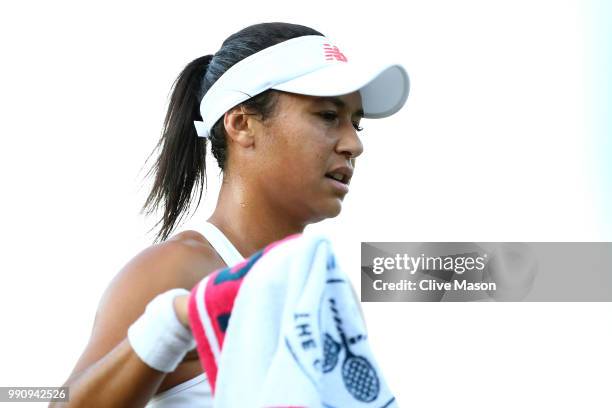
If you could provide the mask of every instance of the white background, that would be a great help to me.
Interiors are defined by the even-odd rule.
[[[411,94],[404,110],[389,119],[362,121],[364,150],[340,216],[311,227],[330,234],[342,265],[359,288],[360,241],[598,241],[612,238],[605,226],[602,179],[595,161],[596,143],[587,120],[590,103],[587,87],[591,44],[588,13],[578,1],[379,1],[371,2],[165,2],[57,2],[27,1],[1,6],[0,157],[2,236],[0,266],[0,321],[2,325],[0,356],[0,386],[61,386],[87,342],[99,298],[111,279],[128,260],[153,242],[152,221],[139,214],[150,181],[143,181],[145,160],[159,138],[171,84],[186,63],[202,55],[214,53],[228,35],[257,22],[284,21],[312,26],[334,40],[348,57],[377,55],[404,63],[411,77]],[[603,303],[473,303],[459,304],[363,303],[371,343],[386,378],[402,407],[609,407],[612,403],[609,387],[612,363],[612,305]],[[218,189],[217,167],[210,155],[209,191],[194,217],[179,229],[197,229],[213,210]]]

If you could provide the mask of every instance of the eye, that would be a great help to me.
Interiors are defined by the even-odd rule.
[[[338,116],[337,112],[333,111],[323,111],[325,112],[320,112],[319,114],[325,121],[332,122],[338,120]],[[363,130],[363,127],[360,127],[358,122],[354,122],[353,125],[354,129],[359,132]]]
[[[325,112],[321,112],[320,115],[325,121],[327,121],[331,122],[337,120],[338,116],[336,112],[332,111],[323,111]]]

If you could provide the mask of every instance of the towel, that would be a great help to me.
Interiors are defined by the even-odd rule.
[[[370,408],[397,407],[395,399],[388,387],[372,354],[359,305],[349,280],[336,261],[330,241],[324,235],[306,233],[292,235],[269,245],[238,264],[217,270],[198,283],[191,291],[188,303],[188,314],[201,363],[209,379],[214,396],[214,408],[276,408],[287,407],[329,408],[366,407]]]

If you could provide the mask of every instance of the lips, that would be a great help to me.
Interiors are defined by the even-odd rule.
[[[331,177],[325,177],[327,178],[329,183],[333,189],[334,190],[338,193],[344,194],[348,194],[349,188],[348,184],[346,184]]]
[[[353,174],[353,168],[346,166],[341,166],[333,169],[325,174],[325,176],[334,180],[340,183],[347,185],[349,184]]]

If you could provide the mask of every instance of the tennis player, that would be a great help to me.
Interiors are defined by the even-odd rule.
[[[362,56],[363,63],[358,63],[331,39],[309,27],[285,23],[263,23],[247,27],[227,38],[215,54],[202,56],[187,64],[174,83],[161,138],[156,148],[160,153],[151,169],[155,176],[154,185],[142,209],[148,213],[163,210],[154,244],[136,255],[114,277],[100,300],[89,342],[64,385],[70,387],[68,407],[212,407],[211,390],[198,358],[188,322],[185,301],[190,289],[212,271],[240,261],[272,242],[302,231],[307,225],[339,214],[353,175],[356,158],[364,151],[359,136],[362,118],[382,118],[392,115],[404,105],[409,91],[408,75],[401,65],[379,61],[378,56]],[[208,144],[224,176],[214,212],[198,229],[171,234],[197,195],[199,203],[206,180],[206,154]]]

